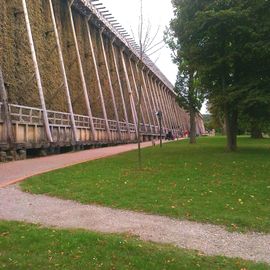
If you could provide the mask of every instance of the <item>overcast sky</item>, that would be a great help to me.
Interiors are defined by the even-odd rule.
[[[163,40],[163,34],[167,26],[169,26],[170,21],[173,17],[173,8],[170,0],[143,0],[143,6],[144,20],[147,25],[149,21],[152,28],[151,33],[153,37],[159,28],[158,34],[155,40],[157,43]],[[137,40],[138,32],[138,28],[140,12],[140,0],[101,0],[95,3],[102,3],[112,14],[125,29],[132,35],[132,30]],[[175,82],[177,73],[177,66],[172,62],[171,53],[170,49],[165,45],[161,50],[149,57],[155,62],[158,67],[171,82],[174,86]],[[202,111],[205,112],[205,105]]]

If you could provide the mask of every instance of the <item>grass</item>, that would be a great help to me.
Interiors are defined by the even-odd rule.
[[[195,221],[226,225],[228,229],[236,230],[270,232],[270,139],[254,140],[244,137],[239,137],[239,150],[235,153],[229,153],[224,150],[225,138],[221,137],[214,138],[200,138],[197,145],[189,145],[187,141],[175,142],[164,145],[163,149],[156,147],[143,150],[143,167],[140,171],[137,166],[137,152],[135,151],[104,159],[89,162],[33,177],[21,184],[25,191],[41,194],[45,194],[78,201],[85,204],[93,203],[118,208],[128,209]]]
[[[178,249],[171,246],[154,244],[137,240],[128,236],[112,235],[104,235],[82,231],[45,229],[38,226],[12,222],[0,222],[0,269],[18,270],[39,269],[37,270],[60,269],[68,270],[85,269],[142,269],[146,270],[171,269],[192,270],[197,269],[206,270],[210,269],[235,270],[245,269],[252,270],[259,270],[270,269],[266,264],[257,264],[237,259],[230,259],[222,257],[207,257],[195,252]]]

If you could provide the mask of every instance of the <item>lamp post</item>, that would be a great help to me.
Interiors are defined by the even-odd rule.
[[[162,111],[158,111],[157,113],[156,111],[157,118],[158,116],[159,123],[160,137],[160,148],[162,148]]]

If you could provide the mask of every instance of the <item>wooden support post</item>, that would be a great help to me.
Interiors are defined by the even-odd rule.
[[[166,86],[163,86],[163,93],[165,105],[168,112],[170,125],[171,129],[174,134],[175,130],[175,126],[174,121],[173,114],[171,110],[171,105],[169,101],[168,100],[167,91]]]
[[[159,82],[158,86],[160,90],[160,92],[162,104],[163,107],[165,112],[167,124],[167,133],[171,128],[170,117],[168,113],[167,107],[165,103],[165,100],[163,94],[164,94],[163,91],[163,87],[161,82]]]
[[[156,124],[157,130],[156,128],[156,132],[158,132],[159,119],[158,118],[157,114],[156,114],[159,109],[156,101],[154,93],[154,89],[153,76],[149,78],[148,78],[150,86],[150,96],[152,100],[153,105],[155,113]]]
[[[3,75],[1,67],[0,68],[0,101],[2,101],[2,109],[0,112],[3,116],[4,125],[5,131],[5,139],[11,148],[14,142],[14,138],[12,130],[12,124],[10,112],[8,102],[8,98],[6,88],[5,88]]]
[[[152,135],[153,134],[155,129],[154,127],[155,125],[155,120],[154,116],[155,112],[153,109],[149,96],[149,93],[148,93],[150,89],[147,87],[146,78],[145,80],[144,70],[141,71],[142,75],[143,83],[144,87],[144,91],[146,99],[145,105],[148,110],[148,114],[149,122]]]
[[[153,94],[156,101],[157,110],[159,111],[163,111],[162,108],[159,98],[157,94],[156,81],[157,80],[153,79]],[[165,118],[163,117],[163,127],[164,131],[166,129],[165,124]],[[163,113],[164,115],[164,112]]]
[[[26,0],[22,0],[23,9],[24,13],[27,31],[32,57],[35,73],[37,83],[41,105],[43,112],[43,119],[45,131],[47,139],[49,142],[53,142],[53,141],[50,129],[49,123],[46,106],[43,90],[40,73],[36,54],[33,38],[31,28],[28,11],[26,3]]]
[[[174,114],[175,119],[178,133],[179,134],[180,129],[181,131],[181,122],[179,120],[179,115],[177,114],[177,110],[175,109],[176,103],[175,99],[172,97],[173,96],[169,94],[169,97],[171,101],[173,114]]]
[[[181,123],[179,122],[179,118],[175,109],[176,103],[176,102],[173,96],[172,95],[168,96],[170,97],[172,105],[172,109],[175,117],[176,124],[178,132],[178,135],[181,130]]]
[[[176,98],[173,98],[173,105],[175,106],[173,106],[175,113],[178,123],[179,130],[182,132],[184,131],[182,123],[182,120],[181,115],[178,109],[179,108],[179,104],[177,103]]]
[[[177,122],[173,109],[173,104],[171,98],[171,94],[170,96],[169,90],[166,90],[165,92],[167,101],[168,103],[169,108],[172,120],[173,125],[173,129],[175,133],[176,132],[177,126]]]
[[[148,123],[150,127],[150,132],[153,133],[151,123],[149,109],[150,111],[150,107],[149,104],[146,103],[145,92],[147,91],[146,86],[146,85],[143,74],[143,67],[141,70],[141,75],[140,73],[138,65],[138,61],[136,64],[136,69],[139,77],[140,76],[142,79],[142,83],[141,87],[142,95],[144,106],[146,113],[146,115],[148,119]]]
[[[162,108],[160,103],[159,100],[157,93],[156,82],[154,78],[153,83],[153,94],[156,101],[157,110],[160,111],[162,111]]]
[[[169,130],[171,130],[173,125],[172,124],[172,117],[171,117],[168,105],[166,101],[165,91],[165,87],[161,84],[160,85],[160,92],[164,108],[165,111],[167,116],[168,126]]]
[[[170,130],[174,133],[174,123],[173,116],[171,112],[171,107],[169,101],[168,103],[168,98],[167,93],[166,86],[162,86],[163,94],[165,106],[167,110],[169,121],[169,123],[170,127],[169,125]]]
[[[121,58],[125,75],[126,81],[128,87],[129,97],[132,113],[133,120],[136,127],[135,130],[136,130],[136,134],[138,137],[138,131],[137,127],[138,125],[138,121],[136,111],[136,109],[133,97],[132,92],[130,81],[128,75],[126,64],[124,57],[124,55],[123,48],[120,53],[121,53]]]
[[[138,102],[139,102],[139,94],[137,84],[134,73],[134,70],[132,64],[130,56],[129,58],[129,66],[130,64],[131,73],[133,81],[134,87]],[[145,119],[142,107],[142,104],[140,104],[140,108],[139,108],[141,112],[142,120],[144,128],[145,128]],[[141,84],[140,87],[142,87]]]
[[[173,115],[174,121],[174,125],[177,133],[178,135],[180,130],[178,121],[177,116],[174,109],[174,100],[172,94],[173,93],[168,92],[168,99],[170,103],[171,109]]]
[[[52,22],[53,23],[54,31],[55,36],[57,45],[58,52],[60,65],[61,71],[63,78],[64,85],[65,91],[66,96],[68,105],[68,110],[70,115],[71,127],[72,132],[74,141],[76,142],[78,141],[76,124],[75,122],[73,109],[71,100],[70,91],[68,83],[66,71],[64,61],[62,50],[60,42],[59,34],[56,22],[52,0],[49,0],[50,9]]]
[[[72,8],[71,8],[73,1],[72,1],[69,6],[69,14],[72,31],[73,37],[75,44],[76,53],[77,57],[80,74],[81,80],[84,96],[85,101],[90,124],[91,130],[93,134],[93,135],[95,141],[96,134],[95,136],[95,128],[94,126],[92,112],[89,99],[88,91],[84,74],[81,58],[76,33],[73,17],[72,12]]]
[[[97,80],[99,93],[100,95],[102,110],[105,121],[105,126],[107,133],[108,140],[111,140],[111,134],[109,125],[108,120],[103,93],[103,90],[101,84],[99,72],[98,68],[97,61],[94,49],[91,33],[89,23],[90,17],[86,19],[86,24],[88,36],[88,39],[92,56],[94,67],[95,72]]]
[[[114,110],[115,115],[116,119],[117,125],[118,136],[121,141],[121,132],[120,128],[119,117],[117,108],[116,103],[114,91],[111,78],[109,67],[108,63],[107,56],[105,49],[104,42],[103,38],[102,31],[100,31],[101,46],[102,46],[103,55],[108,78],[110,92],[112,99]]]
[[[149,115],[152,120],[150,124],[151,124],[151,129],[152,133],[156,132],[155,129],[155,116],[154,116],[156,113],[154,109],[153,108],[150,97],[151,88],[147,80],[146,81],[145,76],[143,69],[142,72],[143,82],[145,86],[145,93],[148,104],[147,106],[149,109]],[[146,78],[148,78],[148,72],[146,75],[147,76]]]
[[[160,90],[161,92],[160,87],[160,82],[155,81],[157,82],[155,82],[155,87],[157,99],[160,107],[160,111],[161,110],[163,114],[163,118],[164,128],[167,134],[168,130],[168,125],[169,127],[168,122],[167,115],[163,105],[163,101],[161,97]]]
[[[164,93],[164,84],[163,86],[161,82],[160,85],[160,91],[161,95],[164,108],[165,112],[166,112],[168,127],[169,131],[173,130],[172,129],[172,123],[170,113],[168,107],[166,103],[166,99]]]
[[[119,68],[118,66],[115,52],[113,42],[111,42],[111,47],[113,55],[114,63],[116,71],[118,83],[119,85],[120,94],[122,102],[124,114],[125,120],[126,125],[129,137],[131,140],[131,137],[129,123],[127,112],[124,96],[124,94],[122,86],[120,77]]]

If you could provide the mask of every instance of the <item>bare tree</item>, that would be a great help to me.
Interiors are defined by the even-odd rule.
[[[165,45],[163,40],[156,42],[157,37],[160,31],[160,26],[158,26],[156,30],[152,36],[152,26],[150,21],[145,22],[143,8],[143,0],[139,0],[140,8],[140,15],[139,17],[137,39],[136,38],[133,31],[132,32],[133,38],[138,41],[139,45],[138,49],[139,53],[139,70],[142,70],[143,66],[143,61],[147,59],[150,56],[160,51]],[[142,106],[142,92],[143,82],[142,75],[140,72],[138,83],[138,93],[137,116],[138,121],[137,125],[138,135],[137,139],[138,149],[138,157],[139,167],[141,168],[142,164],[141,149],[141,128],[142,114],[141,110]]]

